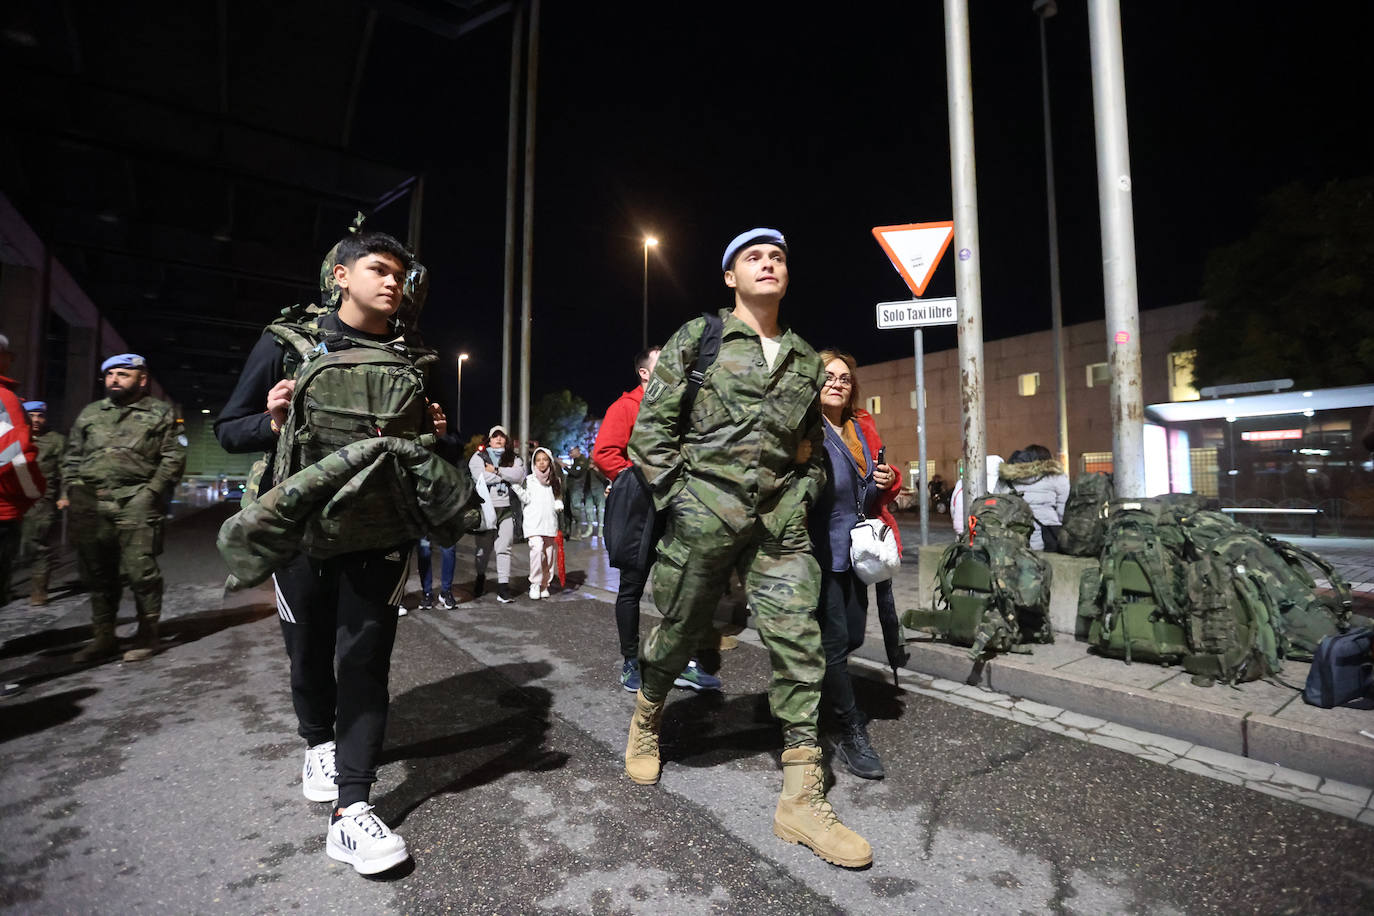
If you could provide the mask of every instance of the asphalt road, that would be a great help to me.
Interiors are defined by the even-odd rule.
[[[410,845],[414,863],[377,879],[364,879],[323,853],[327,806],[306,802],[298,791],[302,743],[295,735],[276,616],[262,590],[221,600],[212,535],[222,515],[214,509],[177,524],[168,540],[168,649],[151,662],[72,669],[63,661],[82,634],[85,606],[76,595],[36,612],[14,603],[0,613],[0,670],[27,678],[27,692],[0,702],[0,906],[23,913],[448,913],[1110,913],[1374,913],[1374,831],[1352,821],[866,680],[859,687],[890,778],[871,784],[840,773],[831,795],[842,818],[874,844],[875,865],[859,872],[839,869],[771,835],[771,813],[780,784],[778,732],[767,714],[767,655],[750,641],[723,654],[723,695],[676,695],[665,716],[665,773],[659,787],[638,787],[623,776],[621,754],[633,698],[613,684],[617,660],[611,605],[575,588],[546,601],[498,605],[493,597],[403,618],[393,659],[392,711],[375,804]]]

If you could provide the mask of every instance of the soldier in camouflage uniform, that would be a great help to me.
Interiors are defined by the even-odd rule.
[[[147,394],[146,361],[135,353],[111,357],[102,364],[107,397],[84,408],[72,428],[61,461],[62,490],[56,508],[70,508],[73,538],[91,594],[93,641],[73,657],[76,662],[86,662],[112,655],[116,651],[115,622],[121,595],[121,577],[127,579],[137,607],[138,630],[134,645],[124,655],[126,662],[150,658],[156,650],[164,581],[155,558],[161,551],[165,506],[184,468],[186,439],[178,430],[172,406]]]
[[[814,349],[778,322],[778,309],[788,284],[787,245],[777,230],[754,229],[733,239],[722,261],[725,285],[735,291],[735,309],[720,312],[724,323],[718,358],[707,370],[688,417],[680,418],[681,405],[706,322],[702,317],[687,323],[665,344],[644,398],[629,445],[630,457],[641,468],[667,521],[652,578],[655,603],[664,615],[641,651],[642,681],[625,753],[627,774],[639,784],[656,784],[660,775],[658,734],[665,698],[707,626],[734,569],[740,573],[772,664],[770,706],[784,729],[784,786],[774,819],[774,833],[790,842],[801,842],[832,863],[858,868],[873,861],[869,843],[839,822],[825,796],[816,723],[825,661],[815,610],[819,599],[819,567],[812,553],[806,518],[824,480],[821,420],[818,398],[823,367]]]
[[[24,516],[22,533],[23,543],[22,552],[32,563],[30,576],[31,584],[30,605],[43,606],[48,602],[47,591],[52,561],[51,533],[58,514],[56,502],[60,478],[60,458],[66,441],[64,436],[47,428],[47,404],[42,401],[29,401],[22,404],[29,422],[32,439],[38,450],[38,466],[48,483],[44,497],[34,504]]]

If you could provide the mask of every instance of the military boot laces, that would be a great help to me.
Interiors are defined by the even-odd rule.
[[[774,834],[787,842],[805,845],[826,861],[845,867],[858,868],[872,864],[872,849],[867,841],[841,823],[825,793],[823,772],[820,765],[821,753],[819,747],[798,747],[785,750],[782,757],[784,772],[784,785],[775,816]]]
[[[651,703],[644,698],[642,692],[637,692],[635,711],[631,722],[625,755],[627,775],[637,784],[652,785],[659,781],[661,770],[659,747],[659,735],[664,703]]]

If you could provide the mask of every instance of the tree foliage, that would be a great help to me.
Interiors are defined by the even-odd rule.
[[[566,389],[544,395],[533,408],[531,414],[531,436],[541,444],[548,447],[557,454],[565,453],[574,445],[581,447],[585,452],[589,452],[597,424],[587,418],[588,406],[584,400]]]
[[[1192,339],[1197,350],[1195,382],[1199,387],[1291,377],[1299,387],[1333,387],[1367,383],[1374,378],[1374,177],[1332,182],[1315,191],[1296,184],[1279,189],[1266,199],[1261,218],[1249,236],[1210,254],[1204,277],[1205,312]]]

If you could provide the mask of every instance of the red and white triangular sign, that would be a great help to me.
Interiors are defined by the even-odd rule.
[[[954,225],[952,221],[874,227],[872,233],[916,297],[923,294],[934,271],[953,238]]]

